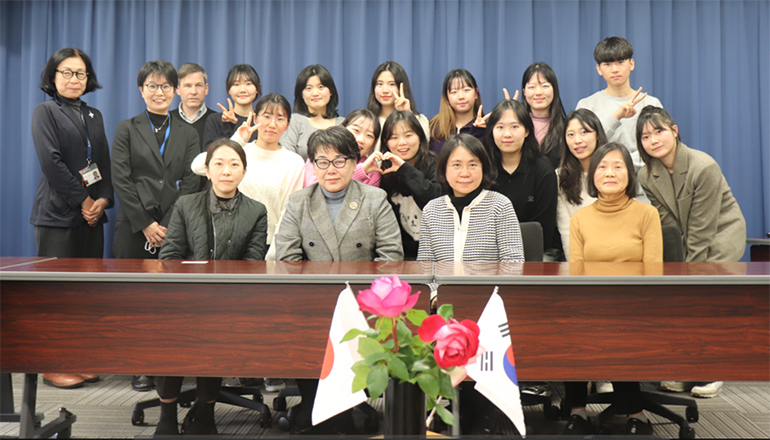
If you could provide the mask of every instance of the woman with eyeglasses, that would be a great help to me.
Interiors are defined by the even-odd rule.
[[[81,100],[81,96],[100,87],[90,59],[87,54],[76,48],[63,48],[52,55],[41,72],[40,88],[52,98],[37,105],[32,114],[32,138],[41,168],[41,173],[29,221],[33,226],[38,256],[72,258],[102,258],[104,250],[103,224],[108,221],[104,210],[113,206],[113,192],[109,148],[101,113]],[[81,374],[43,374],[44,383],[59,388],[75,388],[99,379],[99,375]]]

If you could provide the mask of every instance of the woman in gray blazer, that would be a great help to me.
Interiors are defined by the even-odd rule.
[[[146,110],[133,118],[119,122],[113,142],[112,159],[113,182],[119,203],[113,247],[113,257],[118,258],[157,258],[157,250],[163,243],[174,204],[179,196],[196,192],[201,181],[192,171],[190,165],[195,156],[200,152],[197,131],[179,119],[171,119],[168,112],[178,83],[178,77],[173,65],[165,61],[150,61],[143,66],[138,75],[138,86],[147,106]]]
[[[640,183],[651,202],[659,211],[662,225],[673,225],[679,227],[683,234],[685,262],[731,262],[740,260],[745,251],[746,225],[741,210],[715,160],[705,153],[688,148],[681,140],[677,127],[667,111],[661,107],[647,106],[642,110],[637,123],[637,136],[638,150],[645,164],[639,174]]]

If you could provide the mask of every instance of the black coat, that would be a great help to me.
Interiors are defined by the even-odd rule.
[[[263,260],[267,251],[267,210],[263,204],[239,193],[222,207],[214,194],[213,190],[207,190],[194,194],[180,197],[174,207],[167,234],[159,255],[159,259],[218,260]]]
[[[83,101],[81,108],[88,130],[88,137],[92,147],[91,160],[98,165],[102,180],[88,187],[83,186],[79,170],[85,168],[87,163],[87,152],[86,131],[72,108],[58,97],[37,105],[33,112],[31,125],[33,142],[41,167],[41,173],[29,223],[39,226],[74,228],[86,223],[81,212],[81,203],[90,195],[93,200],[104,198],[108,200],[108,208],[114,204],[109,145],[104,130],[102,115],[97,109],[87,106]],[[106,214],[100,218],[100,223],[108,222]]]

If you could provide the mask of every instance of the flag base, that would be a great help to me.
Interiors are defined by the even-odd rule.
[[[390,378],[385,393],[384,436],[391,436],[418,435],[423,437],[426,433],[426,406],[425,395],[418,385],[406,382],[402,383],[397,379]]]

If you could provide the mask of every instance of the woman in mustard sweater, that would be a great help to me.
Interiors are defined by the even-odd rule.
[[[570,227],[569,262],[663,262],[661,222],[657,210],[650,205],[635,200],[637,184],[637,179],[630,154],[620,143],[611,142],[597,149],[591,159],[588,172],[588,194],[598,199],[594,203],[577,211],[572,217]],[[622,399],[629,410],[629,419],[620,433],[625,434],[653,435],[653,430],[640,404],[640,387],[638,382],[612,382],[616,395],[622,395]],[[587,388],[585,382],[565,382],[565,403],[571,407],[571,416],[562,433],[568,435],[587,435],[593,433],[593,426],[587,416],[586,409]]]

